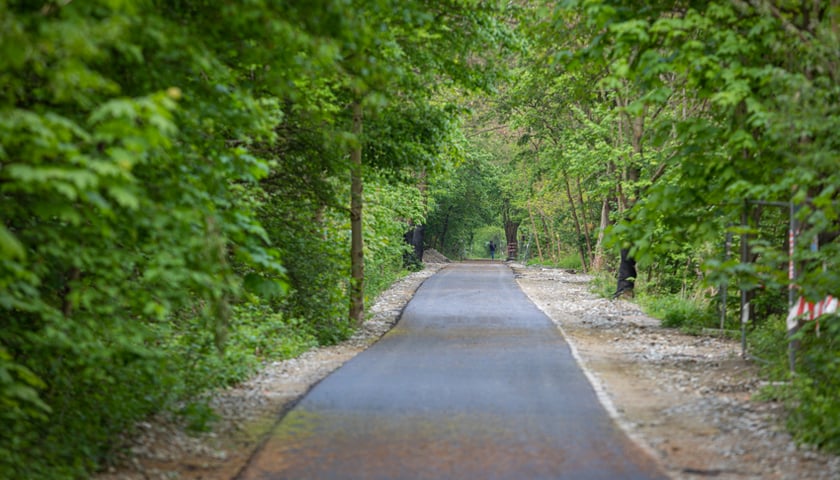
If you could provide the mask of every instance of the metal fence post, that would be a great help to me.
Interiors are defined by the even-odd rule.
[[[742,358],[747,358],[746,351],[746,326],[749,321],[750,315],[750,305],[748,299],[747,290],[743,278],[740,284],[741,302],[740,300],[741,311],[741,336]],[[747,231],[749,218],[748,214],[749,208],[749,201],[745,199],[741,219],[741,226],[742,230],[741,237],[741,251],[740,260],[742,264],[746,264],[749,260],[748,239],[748,235]]]
[[[798,227],[798,222],[796,218],[797,207],[792,200],[790,203],[790,222],[788,239],[789,245],[789,290],[788,294],[789,298],[789,311],[792,309],[796,300],[796,281],[797,272],[795,258],[795,244]],[[798,325],[786,331],[789,339],[788,348],[789,369],[791,374],[795,374],[796,352],[798,348],[799,341],[792,338],[798,330]]]

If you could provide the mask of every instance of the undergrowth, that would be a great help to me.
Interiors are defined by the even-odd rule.
[[[779,292],[767,290],[756,294],[752,301],[759,313],[754,313],[747,329],[748,351],[760,366],[760,376],[769,383],[755,399],[761,401],[780,401],[786,406],[786,426],[798,443],[840,455],[840,404],[837,400],[837,393],[840,389],[840,315],[825,316],[820,319],[818,332],[816,322],[807,322],[792,338],[788,335],[784,313],[762,313],[783,311],[785,299]],[[675,328],[690,334],[702,334],[704,329],[720,329],[720,297],[707,297],[699,287],[689,288],[688,293],[661,291],[654,285],[637,282],[635,300],[647,314],[661,320],[662,327]],[[724,333],[738,334],[740,328],[739,297],[735,291],[729,295]],[[594,293],[609,299],[615,288],[615,278],[608,274],[600,274],[593,277],[591,288]],[[790,341],[795,341],[795,373],[791,373],[789,362]]]
[[[545,258],[541,260],[538,258],[531,258],[525,263],[530,266],[542,266],[550,268],[554,268],[567,269],[579,271],[582,270],[582,263],[579,255],[573,252],[569,253],[564,253],[561,257],[554,256],[549,258]]]
[[[816,322],[809,322],[792,337],[788,336],[783,318],[773,317],[762,323],[749,335],[750,347],[754,353],[766,361],[762,365],[762,375],[772,382],[761,391],[760,399],[784,402],[787,411],[786,426],[799,444],[812,446],[835,454],[840,454],[840,405],[837,400],[837,393],[840,389],[840,318],[834,315],[821,317],[819,335],[816,330]],[[791,339],[797,341],[794,374],[791,373],[788,357]]]
[[[661,326],[668,328],[677,328],[687,333],[694,334],[700,334],[704,328],[719,328],[719,319],[716,313],[712,308],[708,299],[686,298],[679,294],[649,294],[645,293],[637,296],[638,302],[647,314],[661,320]]]

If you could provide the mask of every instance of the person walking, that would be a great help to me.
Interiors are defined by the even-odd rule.
[[[491,259],[492,260],[494,260],[495,250],[496,250],[496,246],[493,240],[491,240],[488,245],[490,253]]]

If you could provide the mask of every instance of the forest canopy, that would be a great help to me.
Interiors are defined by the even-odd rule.
[[[704,327],[716,326],[719,311],[729,320],[724,329],[740,328],[744,302],[750,306],[749,337],[751,351],[775,359],[766,375],[792,381],[778,395],[790,402],[790,425],[800,441],[839,450],[840,326],[833,316],[816,337],[813,322],[800,329],[797,376],[788,376],[785,318],[791,297],[813,300],[840,295],[838,186],[840,142],[840,6],[836,2],[734,1],[634,1],[352,0],[213,2],[202,0],[0,0],[0,478],[85,478],[112,459],[114,439],[154,412],[171,408],[191,417],[198,429],[209,417],[201,393],[246,379],[266,360],[293,357],[310,348],[343,340],[364,320],[365,304],[407,269],[420,267],[423,248],[434,247],[455,258],[484,255],[491,240],[504,258],[572,267],[611,278],[613,294],[638,291],[640,300],[698,301]]]

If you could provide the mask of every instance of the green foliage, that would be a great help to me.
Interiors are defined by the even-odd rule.
[[[226,353],[240,350],[242,355],[252,357],[261,360],[279,360],[293,358],[315,346],[316,342],[314,328],[307,325],[303,320],[285,317],[280,314],[273,312],[271,308],[253,299],[252,302],[244,302],[235,307],[235,314],[231,327],[232,332],[228,340],[229,344]]]
[[[590,289],[597,295],[603,298],[611,298],[615,291],[615,277],[607,272],[596,272],[592,277],[590,284]]]
[[[233,263],[276,279],[282,271],[250,204],[240,201],[267,170],[267,164],[239,146],[226,145],[224,137],[261,139],[269,133],[258,123],[273,113],[233,83],[233,69],[211,47],[193,39],[169,14],[150,9],[140,23],[133,6],[119,2],[90,2],[61,6],[48,3],[39,11],[3,2],[3,45],[17,44],[19,53],[4,58],[2,70],[6,86],[0,100],[0,162],[3,253],[0,264],[3,366],[9,373],[0,400],[11,408],[2,418],[0,448],[9,454],[0,459],[0,476],[14,478],[82,477],[104,459],[116,435],[130,429],[134,421],[225,377],[206,367],[226,338],[232,300],[239,294],[241,279],[234,270]],[[183,69],[200,71],[231,88],[202,98],[213,86],[177,73]],[[173,66],[160,58],[188,43],[196,47]],[[140,68],[145,63],[158,64],[159,68]]]
[[[489,242],[492,240],[496,245],[496,259],[503,258],[504,253],[505,238],[504,229],[498,225],[486,225],[475,229],[472,235],[472,243],[467,248],[464,256],[467,258],[489,258],[490,254],[489,249]]]
[[[770,362],[763,364],[763,373],[775,383],[761,392],[764,398],[784,401],[789,411],[787,423],[797,442],[824,449],[834,453],[840,452],[840,413],[835,396],[840,386],[838,366],[840,359],[838,355],[838,319],[835,315],[820,318],[820,336],[815,333],[816,322],[809,322],[794,338],[800,341],[797,351],[796,375],[791,379],[788,367],[788,351],[790,338],[785,330],[785,321],[777,317],[761,325],[755,333],[750,336],[750,344],[756,354]]]
[[[747,337],[748,347],[753,355],[763,360],[760,364],[764,376],[774,382],[778,382],[779,386],[768,387],[761,395],[766,399],[778,399],[788,395],[788,389],[782,385],[789,377],[788,349],[790,340],[786,330],[786,323],[784,318],[779,316],[773,316],[760,323]]]
[[[786,27],[780,17],[750,6],[722,2],[693,7],[677,18],[655,8],[603,11],[605,23],[610,23],[608,41],[597,48],[598,54],[610,59],[631,54],[637,61],[615,75],[633,83],[642,96],[638,103],[649,108],[670,108],[651,93],[665,88],[676,105],[683,104],[681,114],[660,116],[649,155],[661,163],[665,175],[648,190],[621,234],[634,240],[638,258],[652,257],[676,245],[714,240],[724,223],[737,224],[745,199],[785,201],[808,195],[818,197],[833,196],[835,169],[817,159],[837,149],[828,132],[805,125],[818,118],[823,125],[835,123],[838,112],[823,107],[838,94],[834,61],[823,49],[837,47],[831,25],[836,12],[825,11],[808,29],[813,29],[808,39],[795,33],[802,18],[793,8],[780,13],[796,19]],[[837,216],[834,208],[814,206],[799,217],[812,233],[836,228]],[[798,281],[807,292],[813,288],[815,297],[825,293],[825,282],[814,272],[809,272]],[[707,102],[707,108],[696,109],[673,89],[677,86],[688,89]],[[665,224],[668,236],[665,241],[654,233],[658,224]],[[664,72],[677,76],[679,83],[668,82]],[[803,55],[798,61],[792,61],[791,49]],[[830,247],[821,257],[833,263]],[[762,268],[763,255],[756,266]]]
[[[90,0],[38,4],[0,0],[0,283],[0,478],[83,478],[107,459],[115,436],[131,429],[135,421],[159,409],[178,409],[196,429],[206,428],[214,415],[200,398],[207,389],[243,381],[265,360],[291,357],[317,344],[338,342],[351,334],[346,312],[349,269],[347,151],[363,142],[371,174],[366,232],[370,299],[401,273],[402,237],[410,222],[422,222],[426,214],[419,190],[411,184],[419,168],[438,171],[459,153],[451,144],[460,108],[432,99],[441,88],[491,88],[501,69],[491,59],[502,45],[514,43],[499,5],[480,10],[465,2],[275,2],[228,3]],[[364,139],[349,134],[346,104],[361,96],[369,117]]]
[[[577,252],[561,251],[558,253],[553,253],[542,260],[536,257],[536,247],[533,243],[527,247],[530,249],[529,253],[529,257],[526,261],[527,265],[541,266],[579,271],[583,270],[581,258]],[[525,245],[520,245],[520,251],[524,254]],[[600,278],[604,275],[596,275]],[[614,284],[612,287],[614,292]]]
[[[764,329],[785,313],[789,283],[810,300],[839,294],[840,215],[838,211],[837,128],[840,118],[837,23],[840,12],[834,7],[807,9],[795,2],[687,2],[573,1],[558,6],[540,1],[523,24],[533,43],[503,107],[510,121],[520,128],[521,182],[533,229],[540,241],[555,236],[550,227],[565,231],[566,243],[574,244],[571,217],[594,219],[599,205],[605,241],[594,245],[591,256],[627,248],[648,285],[638,283],[639,298],[667,323],[691,329],[720,325],[706,301],[691,301],[693,293],[707,285],[722,286],[730,291],[729,317],[734,324],[739,288],[746,289],[752,312],[749,336],[769,348],[777,343]],[[791,397],[791,427],[799,439],[832,449],[839,387],[830,377],[838,349],[828,335],[817,337],[804,332],[802,350],[803,361]],[[796,205],[799,228],[794,257],[800,275],[793,281],[787,278],[787,233],[789,201]],[[579,178],[582,195],[576,205],[559,193],[569,179],[573,194]],[[738,260],[743,234],[748,243],[745,263]],[[819,433],[818,418],[828,418],[825,437]],[[728,259],[724,253],[727,232],[733,236]],[[787,358],[784,352],[773,351],[773,360]]]
[[[477,237],[477,230],[495,221],[500,223],[501,199],[498,171],[490,161],[489,154],[480,150],[467,152],[467,158],[448,175],[433,178],[430,188],[432,202],[429,209],[426,231],[427,244],[449,257],[458,259],[466,257],[474,242],[490,240]],[[497,241],[499,245],[505,243]]]
[[[662,327],[673,328],[678,328],[691,333],[699,333],[704,328],[719,328],[719,318],[707,302],[686,298],[680,295],[670,294],[662,294],[653,296],[639,295],[639,302],[643,307],[646,313],[661,320]]]
[[[308,195],[295,198],[296,183],[285,183],[285,174],[279,178],[271,177],[265,185],[271,196],[262,209],[263,222],[272,240],[285,259],[284,264],[290,288],[289,295],[277,304],[277,308],[287,317],[304,319],[310,331],[316,334],[320,343],[330,344],[339,341],[348,335],[349,327],[345,318],[346,294],[346,284],[349,268],[347,257],[349,243],[342,230],[347,228],[345,219],[336,212],[327,209],[329,204],[318,198],[312,198]],[[333,189],[331,185],[326,184],[320,194]],[[303,178],[298,175],[297,182]]]
[[[558,260],[556,263],[556,267],[560,268],[565,269],[581,270],[583,267],[580,256],[576,253],[572,252],[567,252],[558,258]]]
[[[186,422],[188,431],[194,433],[209,432],[212,424],[220,418],[206,401],[198,400],[192,400],[185,404],[178,412],[183,417]]]
[[[796,441],[835,453],[840,452],[840,408],[837,404],[836,396],[840,383],[837,379],[840,372],[836,342],[836,332],[827,334],[834,338],[814,342],[815,335],[811,337],[811,341],[818,344],[808,345],[800,359],[803,374],[794,377],[791,396],[788,400],[788,405],[791,411],[788,421],[788,426],[795,434]]]
[[[366,238],[365,239],[367,280],[365,288],[365,303],[371,303],[375,297],[403,274],[403,259],[405,254],[410,251],[410,246],[404,242],[403,236],[409,228],[407,221],[411,220],[418,224],[424,223],[422,195],[416,187],[407,184],[388,182],[384,177],[368,179],[367,197],[367,214],[364,218]]]

